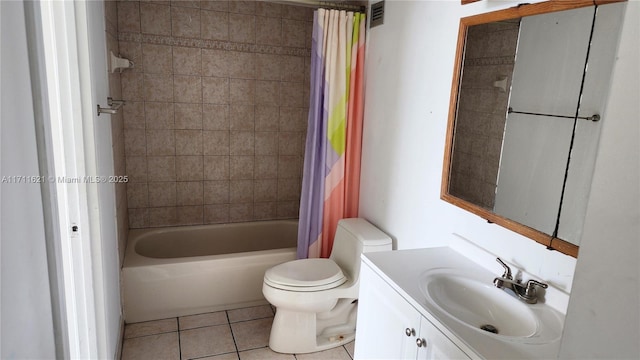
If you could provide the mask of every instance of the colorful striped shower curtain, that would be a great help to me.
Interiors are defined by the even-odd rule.
[[[363,84],[365,29],[365,15],[360,13],[319,9],[314,14],[314,20],[311,61],[311,81],[310,104],[305,154],[298,237],[298,258],[317,257],[326,257],[330,255],[338,220],[358,216],[361,146],[363,114]]]

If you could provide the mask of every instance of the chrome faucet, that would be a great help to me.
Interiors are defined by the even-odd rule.
[[[536,286],[547,289],[548,285],[532,279],[523,284],[520,280],[514,280],[510,267],[499,258],[496,258],[497,262],[503,266],[504,272],[501,277],[496,277],[493,282],[496,287],[501,289],[506,288],[510,289],[523,301],[530,304],[536,304],[538,299],[536,290]]]

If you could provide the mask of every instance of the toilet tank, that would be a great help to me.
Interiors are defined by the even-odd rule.
[[[392,240],[389,236],[367,221],[361,218],[352,218],[348,219],[343,219],[338,222],[332,250],[330,258],[337,263],[346,275],[351,279],[356,280],[359,274],[360,264],[360,256],[362,253],[392,250]]]

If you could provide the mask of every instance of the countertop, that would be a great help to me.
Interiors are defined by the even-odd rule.
[[[538,335],[527,338],[510,338],[480,331],[472,328],[460,322],[449,320],[442,312],[427,301],[420,288],[420,278],[423,273],[440,268],[454,268],[468,274],[475,279],[492,284],[494,277],[501,275],[500,271],[492,273],[449,247],[403,250],[368,253],[362,255],[363,262],[370,267],[427,319],[439,328],[444,334],[464,351],[473,358],[501,359],[548,359],[557,358],[560,344],[561,330],[545,333],[551,340],[540,345]],[[553,310],[553,321],[564,323],[564,315],[557,310]],[[546,305],[540,304],[529,305],[533,309]]]

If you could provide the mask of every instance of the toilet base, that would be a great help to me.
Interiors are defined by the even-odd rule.
[[[343,345],[355,339],[355,332],[357,304],[353,303],[353,299],[341,299],[333,310],[325,313],[317,313],[293,311],[277,308],[272,327],[268,346],[274,351],[280,353],[300,354],[321,351]]]

